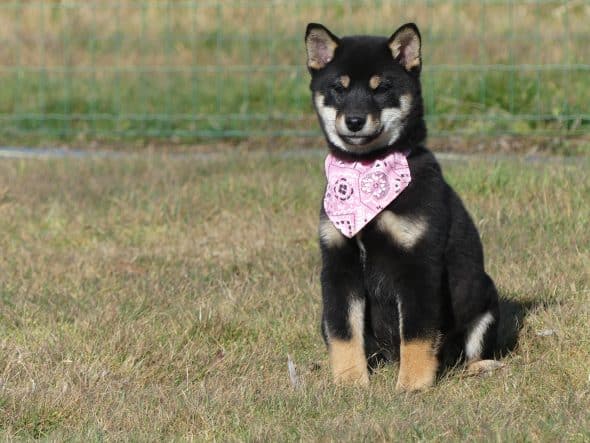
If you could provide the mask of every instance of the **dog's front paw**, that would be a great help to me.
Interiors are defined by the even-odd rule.
[[[367,363],[362,344],[352,341],[332,340],[330,344],[330,362],[333,374],[334,382],[339,385],[355,385],[366,386],[369,382],[369,376],[367,367]]]
[[[334,369],[334,380],[335,384],[345,386],[367,386],[369,383],[369,378],[368,371],[366,367],[362,368],[356,367],[352,367],[336,371],[338,370]]]
[[[434,351],[434,342],[427,340],[417,340],[407,343],[402,343],[400,350],[400,368],[396,387],[396,391],[401,392],[412,392],[425,390],[434,385],[435,380],[438,367],[438,360]]]
[[[396,387],[396,392],[413,392],[426,390],[434,385],[435,375],[422,373],[424,374],[405,374],[398,376]]]

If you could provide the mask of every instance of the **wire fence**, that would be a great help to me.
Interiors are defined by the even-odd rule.
[[[5,142],[22,136],[68,139],[174,137],[182,139],[284,135],[318,135],[318,130],[312,112],[302,33],[308,21],[322,22],[338,35],[371,33],[389,35],[402,23],[415,21],[423,34],[423,89],[430,134],[578,134],[590,131],[590,116],[587,105],[590,101],[590,1],[427,0],[401,1],[369,0],[280,0],[266,1],[210,0],[174,1],[122,0],[50,1],[18,0],[0,2],[0,138]]]

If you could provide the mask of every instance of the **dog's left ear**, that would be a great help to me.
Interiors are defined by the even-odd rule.
[[[399,28],[390,38],[388,42],[393,58],[397,61],[409,72],[419,73],[421,69],[421,39],[419,31],[417,27],[414,23],[407,23]]]

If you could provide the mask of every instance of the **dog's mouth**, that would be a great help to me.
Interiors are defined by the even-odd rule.
[[[346,143],[352,145],[359,146],[366,145],[372,142],[380,136],[384,128],[380,128],[377,132],[369,135],[345,135],[339,134],[342,140]]]

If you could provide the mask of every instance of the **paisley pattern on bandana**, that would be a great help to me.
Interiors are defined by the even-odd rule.
[[[324,199],[324,208],[329,218],[338,230],[349,239],[354,236],[396,198],[411,183],[411,177],[406,155],[399,152],[394,152],[384,157],[371,161],[357,161],[351,162],[341,160],[329,153],[325,161],[325,169],[328,182]]]

